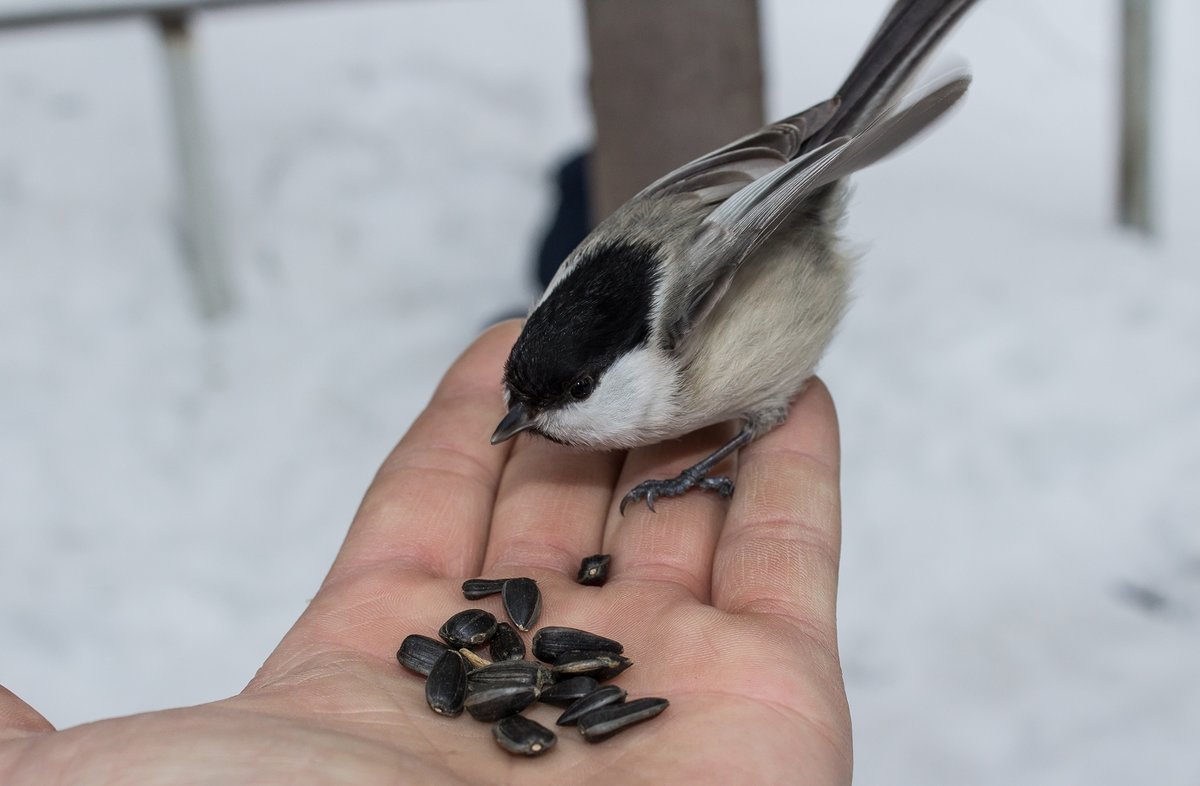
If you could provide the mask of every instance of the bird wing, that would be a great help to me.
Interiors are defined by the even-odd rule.
[[[703,205],[719,203],[751,183],[787,164],[798,154],[804,142],[821,129],[834,115],[841,101],[835,98],[820,103],[801,112],[778,121],[681,166],[648,186],[636,195],[634,199],[687,194],[698,198]]]
[[[683,291],[675,299],[665,338],[669,347],[679,345],[694,326],[710,313],[728,287],[739,266],[760,248],[785,221],[823,188],[889,155],[930,125],[962,97],[970,83],[970,75],[958,69],[942,75],[917,91],[854,136],[834,138],[778,167],[732,193],[704,219],[683,264],[687,269],[679,273]]]

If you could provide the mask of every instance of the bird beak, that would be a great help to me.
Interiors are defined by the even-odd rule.
[[[493,446],[513,437],[520,432],[533,427],[533,418],[522,404],[517,403],[512,406],[507,414],[498,425],[490,440]]]

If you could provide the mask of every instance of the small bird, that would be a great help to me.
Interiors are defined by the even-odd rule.
[[[947,111],[967,90],[971,77],[963,71],[950,72],[900,101],[898,96],[926,56],[975,0],[897,0],[836,96],[692,161],[649,185],[597,226],[566,259],[530,313],[506,363],[503,378],[508,411],[490,439],[494,445],[527,430],[558,443],[594,449],[626,449],[676,438],[708,425],[738,419],[743,426],[735,437],[673,479],[643,481],[624,496],[619,509],[643,499],[653,511],[655,500],[701,488],[729,497],[735,488],[729,477],[709,475],[719,461],[786,420],[789,404],[809,381],[845,310],[851,265],[837,232],[845,209],[844,178],[895,151]]]

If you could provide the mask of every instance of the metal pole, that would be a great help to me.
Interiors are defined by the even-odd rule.
[[[302,0],[109,0],[102,3],[92,0],[56,0],[53,4],[42,1],[39,5],[12,9],[5,8],[6,3],[0,3],[0,32],[42,26],[97,22],[118,21],[132,17],[188,14],[203,11],[252,8],[260,6],[295,4]],[[303,0],[307,2],[317,2],[317,0]]]
[[[1123,0],[1121,39],[1121,124],[1118,196],[1118,220],[1121,225],[1151,236],[1155,232],[1152,200],[1151,119],[1153,90],[1152,55],[1152,0]]]
[[[202,116],[189,24],[190,14],[179,12],[155,16],[164,46],[169,104],[174,131],[182,213],[180,231],[184,261],[194,289],[194,295],[201,314],[210,319],[231,309],[233,298],[228,278],[224,244],[213,182],[213,166]]]

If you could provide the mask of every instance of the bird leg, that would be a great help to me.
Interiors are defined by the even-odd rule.
[[[716,492],[722,497],[730,497],[734,490],[734,482],[728,476],[716,476],[710,477],[706,474],[723,459],[754,439],[757,430],[748,422],[739,433],[700,462],[684,470],[676,478],[661,480],[649,480],[642,482],[625,495],[620,504],[620,511],[623,515],[628,504],[644,499],[650,510],[655,511],[654,503],[657,498],[679,496],[694,488],[699,488]]]

